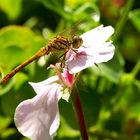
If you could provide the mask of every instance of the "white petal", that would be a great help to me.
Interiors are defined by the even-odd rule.
[[[48,88],[47,92],[44,91],[44,94],[38,94],[32,99],[26,100],[19,104],[19,105],[16,110],[14,119],[15,121],[16,126],[21,133],[25,136],[30,138],[33,140],[52,140],[51,135],[58,129],[59,125],[59,112],[58,105],[59,95],[61,87],[59,84],[54,84],[47,87],[45,88]]]
[[[102,27],[104,26],[102,25],[100,26],[99,26],[81,35],[81,36],[83,40],[83,46],[87,47],[89,46],[93,46],[93,45],[95,46],[100,45],[106,41],[114,32],[114,28],[111,26]]]
[[[110,43],[112,42],[107,42],[109,43],[105,43],[97,49],[93,47],[89,47],[85,48],[83,46],[83,51],[86,53],[81,55],[76,54],[78,55],[72,60],[67,62],[69,71],[71,72],[69,73],[76,73],[81,71],[82,70],[94,65],[96,62],[96,64],[104,62],[106,62],[112,58],[114,54],[115,47]]]
[[[53,136],[57,130],[59,126],[60,122],[60,119],[59,112],[57,112],[54,120],[53,121],[52,126],[51,124],[50,131],[49,132],[51,136]]]
[[[53,76],[49,78],[48,79],[41,82],[36,83],[30,82],[29,83],[33,88],[37,94],[42,94],[44,91],[45,86],[48,85],[52,84],[58,81],[59,80],[58,76]],[[47,90],[47,89],[46,88],[46,90]]]
[[[95,60],[94,61],[94,63],[98,64],[99,63],[106,62],[113,58],[115,49],[114,45],[113,45],[109,43],[106,43],[96,51],[92,50],[95,51],[91,54],[92,51],[91,51],[88,53],[86,54],[92,57],[91,59]]]

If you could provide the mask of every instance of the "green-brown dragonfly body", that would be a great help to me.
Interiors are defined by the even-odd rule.
[[[0,84],[4,84],[5,83],[10,79],[18,72],[26,66],[32,62],[36,60],[42,56],[47,55],[54,52],[60,51],[64,51],[66,53],[69,49],[73,49],[73,50],[77,49],[81,46],[83,42],[82,38],[81,38],[78,36],[73,36],[70,40],[69,38],[64,36],[59,35],[54,38],[50,40],[49,39],[48,45],[42,48],[34,55],[27,60],[23,62],[23,63],[18,66],[8,74],[2,79],[1,78]]]

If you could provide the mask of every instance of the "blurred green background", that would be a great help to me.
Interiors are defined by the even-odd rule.
[[[112,25],[115,29],[115,33],[111,39],[113,40],[116,48],[115,57],[107,63],[98,65],[101,70],[95,67],[88,68],[81,73],[80,78],[80,82],[78,82],[79,92],[89,134],[91,140],[140,140],[140,1],[138,0],[59,0],[0,0],[0,65],[1,77],[11,71],[16,66],[35,53],[40,48],[46,44],[49,39],[54,37],[58,34],[73,28],[78,35],[101,24],[108,25]],[[10,82],[3,86],[0,86],[0,140],[28,140],[20,134],[15,127],[13,119],[16,106],[22,101],[29,98],[32,98],[35,94],[31,87],[29,86],[28,81],[36,82],[41,81],[54,74],[52,70],[47,70],[48,64],[56,62],[53,56],[45,56],[29,65],[16,75]],[[71,103],[70,104],[62,100],[59,102],[61,118],[61,124],[54,140],[79,140],[80,136],[77,124]]]

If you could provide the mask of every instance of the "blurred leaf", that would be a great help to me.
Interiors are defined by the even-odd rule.
[[[8,71],[9,71],[18,64],[19,64],[32,55],[41,47],[43,46],[44,41],[41,37],[36,35],[29,29],[25,27],[15,26],[8,26],[6,27],[1,29],[0,32],[0,57],[0,63],[1,71],[2,69],[5,73]]]
[[[121,55],[117,52],[116,52],[114,57],[113,58],[113,59],[108,62],[104,64],[105,63],[99,64],[99,69],[101,70],[98,70],[98,73],[107,78],[113,82],[118,83],[123,72],[123,69],[124,61]],[[95,72],[94,68],[93,69]]]
[[[126,36],[125,34],[125,38],[123,39],[123,43],[119,44],[123,46],[119,49],[121,51],[123,56],[125,57],[123,58],[132,62],[136,62],[138,61],[140,57],[138,56],[140,56],[139,45],[139,35],[136,33],[132,33],[132,31],[130,35],[128,32]]]
[[[130,18],[134,26],[137,30],[139,33],[140,31],[140,9],[135,10],[131,11],[130,16]]]
[[[132,112],[132,115],[136,117],[139,117],[140,115],[140,110],[139,112],[140,108],[140,103],[138,101],[137,103],[133,105],[130,109],[130,112]]]
[[[58,1],[54,0],[49,1],[47,0],[39,0],[39,2],[40,2],[46,7],[51,10],[56,12],[56,13],[61,15],[62,17],[67,18],[69,17],[68,13],[65,11],[64,10],[64,1],[62,0],[56,0]]]
[[[5,12],[9,18],[11,20],[12,20],[16,19],[19,15],[21,11],[21,5],[22,7],[21,3],[22,5],[22,0],[14,0],[14,3],[13,0],[3,0],[5,1],[1,0],[0,1],[0,6],[1,10]]]
[[[114,109],[117,110],[121,110],[126,112],[126,113],[131,111],[135,108],[137,107],[135,106],[140,107],[138,106],[137,106],[140,100],[139,101],[140,97],[140,89],[135,82],[136,82],[138,81],[133,78],[133,74],[131,77],[130,73],[128,76],[128,74],[124,74],[121,80],[120,81],[120,87],[117,88],[119,88],[117,93],[113,98],[112,102],[114,103]]]
[[[75,118],[74,112],[72,108],[72,104],[67,102],[63,100],[60,100],[59,103],[59,107],[62,119],[64,118],[64,121],[67,122],[65,123],[69,125],[69,127],[75,130],[77,129],[77,124]],[[69,117],[70,116],[72,117]]]
[[[4,89],[2,84],[1,86],[0,84],[0,96],[4,95],[4,94],[8,93],[14,84],[13,80],[11,80],[8,84],[4,86]]]
[[[26,75],[23,73],[18,72],[20,73],[16,74],[15,79],[16,77],[15,81],[17,78],[18,83],[17,81],[14,87],[16,91],[17,90],[18,90],[28,78],[27,75]]]
[[[0,132],[3,128],[4,130],[11,122],[12,121],[10,117],[4,117],[0,116]]]
[[[12,128],[7,128],[9,129],[5,129],[1,135],[2,138],[5,139],[16,133],[16,129]]]
[[[1,109],[4,115],[11,116],[13,117],[14,115],[15,110],[19,103],[26,99],[32,98],[35,94],[29,84],[25,83],[21,85],[19,89],[18,87],[18,90],[17,90],[13,88],[7,93],[0,97],[1,103]]]
[[[58,136],[59,138],[68,137],[76,137],[80,135],[79,131],[74,129],[70,127],[68,123],[67,123],[63,117],[61,117],[61,125],[58,132]]]
[[[29,138],[23,137],[25,138],[21,138],[21,140],[31,140]]]

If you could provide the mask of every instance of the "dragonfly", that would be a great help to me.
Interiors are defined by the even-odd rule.
[[[71,36],[71,38],[66,36],[60,35],[58,35],[52,39],[48,41],[48,45],[47,45],[43,47],[32,56],[28,59],[23,62],[23,63],[19,65],[8,74],[0,80],[0,84],[4,84],[8,82],[8,80],[9,80],[17,73],[26,66],[32,62],[38,59],[42,56],[47,55],[51,53],[62,51],[63,51],[65,55],[66,53],[69,49],[75,50],[79,48],[83,43],[83,41],[81,37],[76,35]]]

